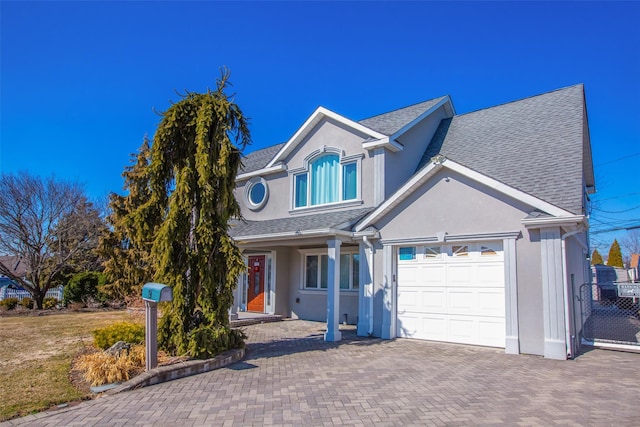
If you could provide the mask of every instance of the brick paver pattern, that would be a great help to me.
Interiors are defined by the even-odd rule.
[[[554,361],[535,356],[504,354],[503,350],[405,339],[389,340],[357,337],[353,328],[347,328],[340,343],[323,342],[324,324],[297,320],[248,326],[244,328],[249,336],[246,359],[219,370],[133,391],[103,397],[61,410],[48,412],[11,421],[2,425],[73,426],[190,426],[281,425],[304,426],[347,425],[387,426],[426,425],[442,426],[495,425],[533,426],[640,425],[640,354],[598,350],[589,351],[570,361]]]

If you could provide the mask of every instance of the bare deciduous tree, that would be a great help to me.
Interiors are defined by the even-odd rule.
[[[640,229],[634,229],[627,231],[626,235],[621,239],[621,245],[629,255],[634,253],[639,254],[640,252]]]
[[[26,276],[17,275],[12,265],[0,264],[0,273],[10,278],[31,293],[38,308],[42,309],[42,304],[48,290],[57,285],[60,276],[77,262],[80,255],[89,249],[88,242],[96,241],[96,235],[102,231],[97,227],[86,227],[86,221],[78,221],[88,209],[87,200],[80,184],[57,180],[53,177],[44,179],[22,172],[15,175],[3,173],[0,177],[0,254],[4,254],[14,256],[26,265]]]

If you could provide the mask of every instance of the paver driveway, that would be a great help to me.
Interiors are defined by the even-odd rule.
[[[100,398],[62,410],[39,414],[4,423],[9,425],[76,426],[159,425],[163,426],[280,425],[580,425],[640,425],[640,355],[600,350],[589,351],[572,361],[552,361],[538,357],[505,355],[503,350],[408,340],[389,341],[358,338],[353,330],[343,332],[343,341],[338,344],[325,343],[322,338],[323,323],[299,321],[284,321],[247,327],[249,345],[245,360],[219,370],[137,390]]]

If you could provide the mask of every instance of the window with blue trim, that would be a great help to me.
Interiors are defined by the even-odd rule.
[[[357,162],[352,162],[341,164],[339,154],[325,154],[315,159],[309,163],[309,170],[294,176],[294,208],[321,205],[357,199]]]

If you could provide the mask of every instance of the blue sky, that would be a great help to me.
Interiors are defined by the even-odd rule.
[[[229,67],[237,103],[251,119],[252,150],[287,140],[319,104],[356,120],[449,93],[459,114],[580,83],[585,85],[598,192],[591,223],[595,230],[640,224],[640,101],[640,2],[128,2],[1,2],[0,170],[5,173],[27,170],[33,174],[80,181],[93,199],[105,198],[109,192],[122,190],[121,172],[146,135],[152,136],[160,119],[157,114],[179,98],[175,91],[202,91],[214,86],[222,65]],[[607,249],[616,233],[593,235],[593,242]]]

